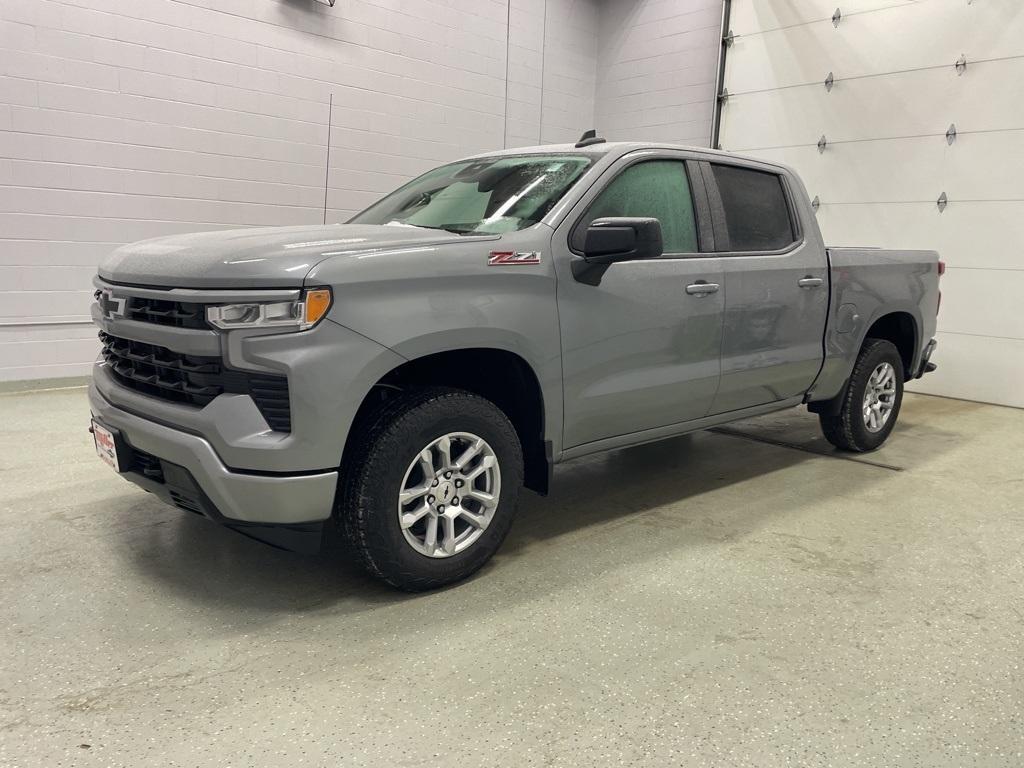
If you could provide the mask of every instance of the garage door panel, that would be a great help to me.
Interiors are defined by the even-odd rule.
[[[1024,407],[1024,389],[1017,384],[1024,380],[1024,341],[1012,339],[939,332],[936,337],[939,343],[934,359],[938,365],[937,371],[909,384],[908,389],[919,392],[1019,407]]]
[[[800,173],[811,197],[818,196],[822,202],[839,203],[925,201],[937,198],[940,191],[942,166],[946,145],[931,139],[902,139],[891,141],[868,141],[851,144],[831,145],[821,154],[816,147],[796,147],[749,152],[751,156],[792,166]]]
[[[730,25],[738,34],[741,30],[745,34],[775,29],[781,27],[831,19],[837,4],[837,0],[803,0],[799,4],[790,2],[764,2],[760,0],[742,0],[732,2],[730,17]],[[883,9],[912,3],[917,0],[852,0],[840,3],[844,17],[865,11]]]
[[[944,94],[951,122],[955,122],[959,132],[1000,129],[1024,129],[1024,102],[1020,97],[1020,83],[1024,82],[1024,58],[1019,57],[1014,59],[973,64],[963,76],[955,78],[953,87]]]
[[[1024,100],[1007,99],[1006,82],[1024,82],[1024,58],[1006,62],[979,64],[969,77],[958,77],[952,68],[926,70],[853,80],[837,81],[831,93],[819,85],[735,95],[722,108],[730,116],[723,127],[722,145],[735,151],[793,144],[815,144],[823,134],[831,142],[857,140],[869,137],[893,137],[932,134],[941,142],[950,124],[954,123],[961,134],[973,131],[1024,127]]]
[[[816,0],[735,1],[731,27],[738,36],[727,57],[726,86],[731,94],[722,111],[721,143],[724,148],[792,166],[803,178],[810,195],[819,197],[818,222],[828,244],[935,249],[949,266],[943,281],[943,308],[938,319],[940,346],[937,373],[913,384],[918,391],[1024,407],[1024,315],[1019,298],[1024,290],[1024,100],[1016,97],[1024,75],[1024,9],[1018,0],[928,0],[854,12],[854,3],[840,3],[844,16],[837,29],[830,21],[832,7]],[[967,58],[967,69],[959,75],[952,64],[962,52]],[[951,123],[957,125],[957,139],[948,145],[944,134]],[[830,71],[836,80],[830,93],[822,83]],[[944,191],[949,203],[941,212],[935,202]],[[821,154],[815,145],[823,134],[828,142]],[[757,34],[742,33],[771,26],[783,27]]]
[[[726,85],[731,93],[737,93],[823,81],[829,71],[844,78],[928,67],[951,66],[962,52],[974,60],[1000,58],[1018,55],[1019,39],[1024,36],[1024,15],[1008,1],[967,4],[961,0],[931,0],[924,9],[917,3],[847,17],[834,29],[830,19],[748,36],[736,23],[730,25],[737,36],[727,58]],[[908,44],[908,30],[913,30],[914,44]],[[780,1],[772,5],[789,5]]]
[[[938,249],[943,259],[952,267],[979,269],[1010,270],[1024,270],[1020,244],[1024,243],[1024,201],[963,203],[953,201],[939,217],[938,233],[941,244]]]
[[[817,219],[826,243],[830,246],[867,247],[880,247],[898,249],[922,249],[939,250],[944,240],[938,230],[940,215],[934,205],[926,203],[904,204],[858,204],[844,205],[822,204],[817,214]]]
[[[950,268],[942,280],[943,299],[938,326],[941,331],[1019,339],[1024,341],[1024,313],[1020,312],[1021,298],[1024,293],[1024,270],[1006,270],[964,269]]]
[[[1024,271],[1024,263],[1017,248],[1007,247],[1006,243],[1024,243],[1024,202],[1001,203],[952,203],[941,214],[934,203],[889,204],[873,203],[846,205],[822,204],[817,214],[817,220],[827,244],[831,246],[875,246],[888,248],[937,250],[952,272],[958,270]]]
[[[943,183],[950,200],[1024,200],[1024,130],[971,134],[958,137],[954,145],[948,149],[943,176]]]

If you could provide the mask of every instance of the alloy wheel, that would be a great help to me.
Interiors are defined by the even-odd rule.
[[[423,448],[412,461],[405,473],[399,493],[398,513],[401,529],[406,540],[416,551],[428,557],[441,558],[453,556],[472,546],[482,535],[492,520],[498,505],[500,492],[500,466],[495,452],[483,438],[467,432],[454,432],[439,437]]]
[[[876,367],[869,378],[865,390],[863,402],[863,415],[865,427],[869,432],[876,433],[882,430],[891,416],[896,401],[896,373],[894,367],[888,362],[883,362]]]

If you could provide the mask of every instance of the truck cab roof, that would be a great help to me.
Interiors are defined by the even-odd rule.
[[[578,148],[575,144],[553,144],[519,147],[480,153],[461,159],[468,160],[538,154],[576,154],[594,158],[608,156],[616,158],[635,151],[646,150],[669,150],[695,152],[784,167],[778,164],[752,157],[710,148],[664,142],[622,141],[607,141]]]

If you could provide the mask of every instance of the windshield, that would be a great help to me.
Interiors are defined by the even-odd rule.
[[[525,155],[458,162],[437,168],[417,178],[351,219],[350,223],[417,226],[461,233],[500,233],[524,229],[540,221],[591,163],[591,158],[581,155]]]

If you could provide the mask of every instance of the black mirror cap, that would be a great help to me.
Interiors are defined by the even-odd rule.
[[[591,285],[599,285],[604,274],[611,265],[617,262],[656,258],[663,254],[663,239],[660,221],[654,218],[606,217],[593,220],[586,230],[582,258],[574,258],[571,263],[572,273],[577,281]]]
[[[586,232],[583,251],[587,261],[612,263],[616,262],[660,257],[663,252],[663,239],[660,221],[656,218],[602,217],[591,222]]]

